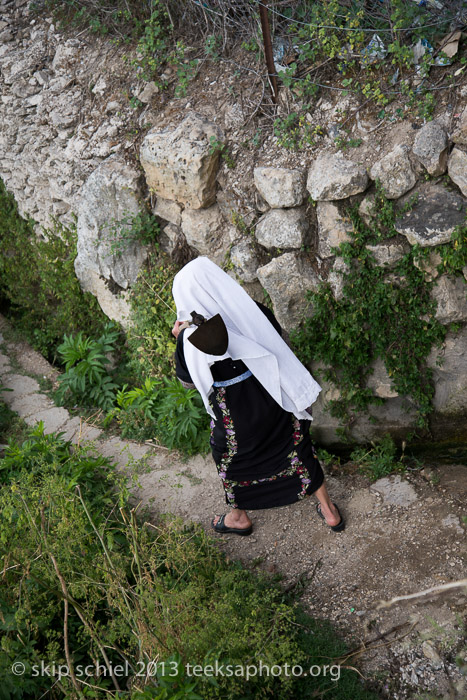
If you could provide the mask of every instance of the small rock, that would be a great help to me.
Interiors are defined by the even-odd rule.
[[[352,227],[351,223],[346,221],[340,214],[337,206],[333,203],[324,201],[317,204],[316,210],[318,225],[318,255],[322,258],[326,258],[333,255],[332,248],[337,247],[342,243],[350,240],[350,236],[348,232]]]
[[[145,104],[149,103],[155,95],[159,93],[159,88],[156,84],[152,81],[147,83],[141,91],[137,95],[138,99]]]
[[[456,146],[452,151],[448,163],[448,172],[450,177],[459,187],[463,195],[467,197],[467,154],[465,153]]]
[[[305,177],[302,171],[294,169],[263,167],[254,168],[254,179],[255,185],[261,195],[268,204],[273,208],[279,208],[296,207],[302,204],[305,194]]]
[[[313,163],[308,172],[307,189],[314,200],[319,201],[340,200],[364,191],[368,185],[369,179],[365,168],[336,154],[325,154],[318,157]]]
[[[410,210],[399,217],[395,223],[396,230],[405,236],[411,245],[419,244],[421,246],[436,246],[449,241],[456,226],[463,224],[467,210],[467,202],[462,196],[455,192],[451,192],[444,188],[430,183],[419,185],[413,194],[417,196],[417,200]]]
[[[305,212],[305,207],[300,207],[291,209],[273,209],[269,211],[261,217],[256,226],[256,238],[259,243],[267,248],[300,248],[304,242],[309,227]]]
[[[413,146],[413,152],[420,161],[425,167],[430,175],[438,176],[446,172],[448,156],[448,138],[444,129],[437,122],[429,122],[418,131]]]
[[[383,498],[385,503],[406,507],[418,499],[417,495],[413,486],[406,481],[403,481],[399,475],[388,477],[380,479],[370,486],[370,492],[375,493],[379,493]]]
[[[408,155],[408,146],[399,144],[389,153],[380,160],[374,164],[370,171],[370,177],[374,180],[379,180],[388,199],[397,199],[413,188],[416,182],[416,176],[412,168]]]

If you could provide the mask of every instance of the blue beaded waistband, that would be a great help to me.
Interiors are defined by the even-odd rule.
[[[238,376],[228,380],[216,382],[212,382],[214,387],[224,387],[233,385],[242,381],[252,376],[252,372],[248,369],[246,372]]]

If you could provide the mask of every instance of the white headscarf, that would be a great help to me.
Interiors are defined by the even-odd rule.
[[[190,320],[193,310],[208,319],[219,313],[228,329],[229,343],[226,353],[222,356],[209,355],[199,350],[187,339],[196,328],[187,328],[184,332],[184,350],[185,360],[192,380],[202,397],[207,412],[214,417],[208,397],[212,389],[213,378],[209,368],[214,362],[228,358],[242,361],[273,398],[287,411],[292,413],[299,419],[311,419],[306,409],[316,400],[321,389],[319,385],[290,349],[261,310],[241,286],[215,264],[206,257],[200,257],[188,263],[175,277],[172,290],[177,310],[178,321]]]

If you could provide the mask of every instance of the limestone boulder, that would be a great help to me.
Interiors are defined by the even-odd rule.
[[[139,271],[147,256],[148,248],[131,239],[131,227],[133,218],[145,209],[141,202],[140,173],[116,156],[103,162],[89,177],[82,188],[77,211],[77,257],[75,261],[75,271],[82,284],[86,284],[87,271],[92,271],[106,280],[115,283],[124,290],[130,287],[136,280]]]
[[[437,414],[449,416],[464,415],[467,411],[467,326],[456,333],[448,331],[442,349],[434,348],[427,359],[427,365],[432,369],[435,391],[432,404]]]
[[[307,220],[305,207],[299,207],[291,209],[273,209],[269,211],[261,217],[256,226],[256,238],[259,243],[267,248],[300,248],[304,242],[309,228],[309,224]]]
[[[467,154],[456,146],[452,151],[448,163],[448,173],[451,179],[460,189],[463,195],[467,197]]]
[[[372,389],[374,394],[379,397],[386,399],[398,397],[398,393],[392,388],[392,383],[385,366],[381,358],[377,358],[372,365],[373,372],[369,377],[367,381],[367,386]]]
[[[301,170],[293,169],[266,167],[259,167],[254,169],[254,181],[257,189],[264,200],[273,208],[281,208],[296,207],[302,204],[306,192],[305,185],[305,175]]]
[[[366,248],[373,256],[377,265],[386,268],[391,268],[407,253],[410,246],[397,243],[386,242],[378,245],[367,245]]]
[[[316,209],[318,225],[318,255],[322,258],[327,258],[333,255],[332,248],[337,247],[343,242],[351,240],[350,236],[348,232],[352,230],[351,222],[342,217],[337,206],[331,202],[321,201],[317,203]]]
[[[230,258],[234,268],[235,273],[245,282],[250,283],[257,280],[257,269],[259,265],[259,257],[252,244],[252,242],[245,239],[243,239],[231,247],[230,254]]]
[[[131,309],[129,301],[129,290],[115,293],[110,287],[108,281],[106,280],[94,270],[84,267],[77,261],[75,263],[75,270],[80,281],[81,286],[83,290],[92,293],[97,299],[102,310],[107,317],[120,323],[124,328],[128,328],[131,324],[130,316],[131,314]]]
[[[413,188],[417,180],[416,175],[411,164],[408,153],[409,149],[406,145],[399,144],[389,153],[374,164],[370,170],[370,177],[374,180],[379,180],[388,199],[397,199]]]
[[[463,322],[467,320],[467,283],[463,277],[450,277],[446,275],[442,275],[438,280],[436,285],[431,292],[432,296],[437,302],[437,310],[435,316],[438,321],[445,325],[455,322]]]
[[[446,172],[448,157],[448,147],[449,143],[447,134],[444,128],[436,122],[429,122],[417,132],[412,150],[414,154],[432,176],[438,176]]]
[[[348,272],[349,268],[342,258],[337,257],[329,273],[327,280],[333,292],[334,297],[338,300],[342,299],[343,295],[343,289],[345,281],[345,276]]]
[[[219,154],[210,141],[213,136],[217,143],[223,140],[223,134],[218,126],[199,114],[191,113],[174,129],[168,128],[160,131],[155,128],[149,131],[142,144],[140,151],[140,161],[146,175],[147,184],[158,196],[175,201],[192,209],[206,208],[214,203],[216,194],[216,178],[219,162]]]
[[[258,279],[271,298],[275,314],[280,324],[288,332],[297,325],[306,311],[307,305],[305,294],[308,290],[318,289],[319,278],[311,266],[296,253],[288,252],[272,260],[257,270]]]
[[[161,197],[157,197],[156,203],[153,209],[153,214],[158,217],[176,226],[181,226],[182,208],[177,202]]]
[[[452,135],[452,141],[456,144],[467,146],[467,106],[462,113],[461,117],[457,126]]]
[[[206,209],[195,209],[185,208],[182,214],[181,229],[185,237],[188,244],[192,247],[201,255],[205,255],[218,264],[223,264],[225,256],[236,235],[235,229],[230,225],[226,223],[223,217],[219,206],[216,204]]]
[[[431,250],[427,259],[423,259],[417,258],[414,261],[414,265],[424,273],[427,280],[431,281],[439,276],[438,267],[441,264],[442,260],[440,253],[435,249]]]
[[[464,223],[467,210],[467,202],[461,195],[449,191],[443,187],[429,183],[425,183],[417,188],[414,194],[418,195],[416,202],[410,210],[402,215],[396,220],[395,227],[397,231],[405,236],[411,245],[436,246],[448,242],[455,227]]]
[[[306,187],[312,198],[316,201],[340,200],[364,191],[368,187],[369,179],[365,168],[337,154],[323,154],[315,160],[309,170]]]

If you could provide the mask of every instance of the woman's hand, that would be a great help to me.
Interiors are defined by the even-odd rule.
[[[174,326],[171,331],[175,338],[178,338],[179,333],[185,328],[186,328],[190,325],[189,321],[179,321],[177,320],[174,325]]]

